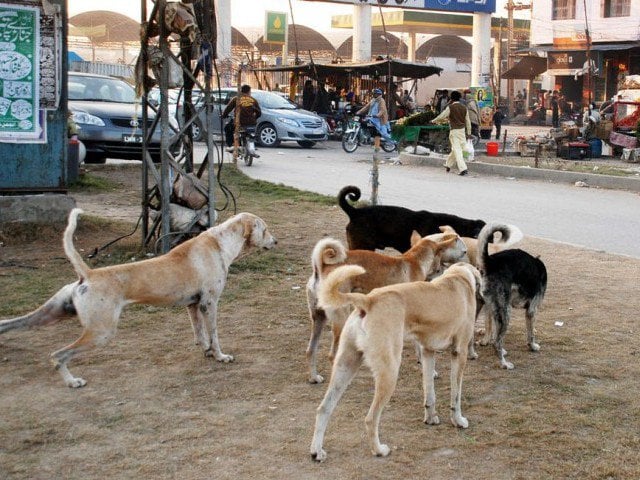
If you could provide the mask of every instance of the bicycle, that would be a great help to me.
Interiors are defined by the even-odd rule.
[[[366,120],[366,116],[364,122],[360,120],[360,117],[354,116],[353,118],[348,120],[346,128],[342,137],[342,147],[346,153],[354,153],[360,145],[373,145],[373,138],[371,135],[369,128],[370,124]],[[396,148],[396,142],[381,139],[381,148],[386,152],[393,152]],[[363,123],[365,123],[364,128],[363,127]]]

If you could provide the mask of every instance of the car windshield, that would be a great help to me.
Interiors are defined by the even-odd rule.
[[[261,108],[277,109],[290,110],[294,110],[298,108],[296,104],[281,96],[271,92],[261,91],[257,91],[250,93],[258,102]]]
[[[110,78],[75,75],[69,75],[68,84],[68,96],[69,100],[77,100],[124,103],[136,103],[136,98],[135,89],[131,85],[124,81],[116,78]]]

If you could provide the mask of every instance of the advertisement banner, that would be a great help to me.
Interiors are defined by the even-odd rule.
[[[470,13],[475,12],[494,13],[496,9],[496,0],[306,0],[309,1],[322,1],[330,3],[338,3],[360,5],[367,4],[375,6],[412,9],[427,10],[435,10],[451,12],[465,12]]]
[[[480,115],[480,120],[481,122],[480,129],[492,129],[492,121],[494,105],[493,90],[488,87],[470,87],[472,98],[476,101]]]
[[[547,72],[549,75],[562,76],[571,76],[583,69],[587,61],[586,51],[572,51],[568,52],[547,52]]]
[[[39,35],[39,9],[35,7],[0,4],[0,140],[17,141],[28,139],[36,139],[40,136],[39,103],[39,57],[37,48],[40,42]]]
[[[264,43],[283,45],[286,43],[288,30],[288,18],[287,13],[267,11],[265,14],[265,22]]]

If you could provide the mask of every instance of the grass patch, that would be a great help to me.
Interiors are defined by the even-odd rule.
[[[86,172],[78,176],[78,179],[69,186],[69,191],[77,193],[81,191],[98,192],[107,192],[115,190],[118,188],[118,184],[111,181],[103,177]]]
[[[220,176],[220,182],[232,191],[237,192],[241,192],[242,196],[261,197],[268,197],[273,202],[285,200],[289,202],[308,202],[325,205],[335,205],[335,197],[323,195],[311,192],[300,190],[280,184],[275,184],[260,180],[256,180],[249,177],[242,173],[237,167],[230,165],[225,165]]]

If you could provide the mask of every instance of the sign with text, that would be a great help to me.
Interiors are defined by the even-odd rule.
[[[469,12],[494,13],[496,9],[496,0],[306,0],[309,1],[322,1],[332,3],[338,3],[358,5],[363,5],[367,4],[373,6],[427,10],[436,10],[452,12]]]
[[[288,31],[288,18],[287,13],[281,12],[275,12],[267,11],[265,14],[265,22],[264,43],[283,45],[286,43]]]
[[[547,52],[547,73],[551,75],[560,76],[574,75],[578,71],[582,69],[587,61],[586,51],[570,51],[566,52]]]
[[[30,138],[37,139],[40,134],[39,107],[39,63],[38,47],[40,42],[39,35],[39,9],[35,7],[0,4],[0,140],[10,141]]]
[[[577,24],[568,25],[564,24],[553,26],[553,44],[555,48],[570,49],[585,49],[587,45],[587,36],[583,25]]]

